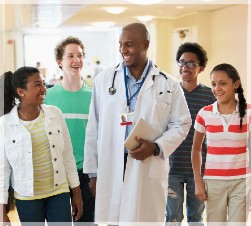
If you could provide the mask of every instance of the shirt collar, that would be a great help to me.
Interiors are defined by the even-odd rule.
[[[136,83],[138,83],[142,82],[143,79],[146,75],[147,70],[151,62],[148,58],[147,63],[145,67],[141,77]],[[126,73],[127,79],[131,79],[135,80],[135,79],[128,68],[126,66]]]
[[[7,119],[6,123],[9,125],[16,125],[20,124],[20,120],[18,114],[18,109],[19,105],[15,105],[11,111],[9,111],[11,112],[5,115],[7,116],[5,116]],[[43,105],[40,105],[44,113],[45,117],[49,118],[47,119],[52,119],[57,117],[54,112],[51,111],[49,106],[47,105],[41,104]]]
[[[213,104],[213,113],[216,114],[220,114],[220,113],[218,109],[218,103],[216,100]],[[239,111],[239,102],[240,101],[236,100],[237,104],[236,103],[236,108],[235,113],[238,113]]]

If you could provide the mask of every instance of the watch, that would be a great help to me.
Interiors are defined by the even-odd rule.
[[[154,143],[155,147],[154,153],[153,154],[154,156],[158,156],[160,153],[160,148],[158,144],[156,143]]]

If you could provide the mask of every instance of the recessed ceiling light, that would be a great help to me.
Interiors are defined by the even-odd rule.
[[[145,16],[139,16],[135,17],[138,18],[136,19],[142,22],[148,22],[152,20],[153,18],[153,16],[147,15]]]
[[[160,3],[160,2],[164,0],[125,0],[131,3],[136,4],[148,5]]]
[[[106,21],[108,22],[102,21],[104,22],[95,22],[91,23],[94,27],[99,28],[108,28],[113,26],[114,24],[114,22]]]
[[[48,2],[55,3],[59,3],[61,1],[59,0],[45,0],[46,3],[50,3]]]
[[[58,0],[46,0],[42,3],[51,4],[56,4],[61,2]]]
[[[124,12],[127,8],[125,7],[104,7],[104,8],[108,13],[115,14],[120,14]]]

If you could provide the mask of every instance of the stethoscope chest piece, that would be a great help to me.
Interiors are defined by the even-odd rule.
[[[110,87],[109,89],[109,93],[110,95],[114,95],[116,93],[116,89],[114,87]]]

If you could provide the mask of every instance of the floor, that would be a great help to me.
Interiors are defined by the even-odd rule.
[[[12,226],[21,226],[20,222],[19,221],[18,213],[17,212],[15,208],[14,210],[10,211],[8,215],[10,219],[11,223]],[[251,226],[251,212],[250,212],[248,220],[246,225],[249,226]],[[186,218],[185,218],[182,224],[182,226],[183,226],[187,225],[186,220]],[[185,209],[184,212],[185,214]],[[101,226],[100,224],[99,226]],[[205,213],[204,214],[205,216]],[[205,220],[205,217],[204,218]]]
[[[17,214],[16,208],[12,210],[11,210],[8,215],[11,222],[11,225],[14,226],[21,226],[19,219],[18,212]]]

